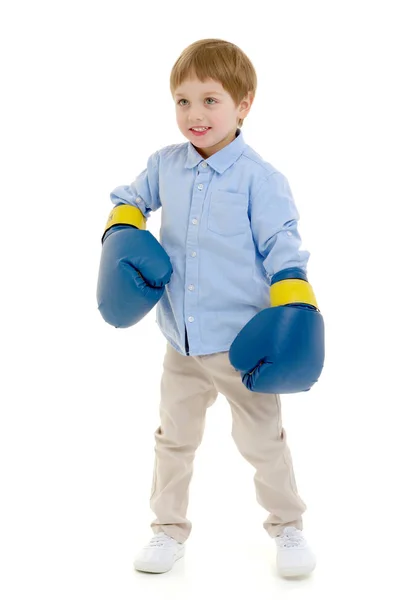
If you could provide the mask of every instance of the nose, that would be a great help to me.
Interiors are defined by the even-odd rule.
[[[203,120],[203,115],[201,110],[197,108],[192,108],[190,109],[188,118],[190,123],[201,123]]]

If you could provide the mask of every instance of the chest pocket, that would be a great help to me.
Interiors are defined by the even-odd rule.
[[[211,231],[220,235],[227,236],[237,235],[243,233],[247,230],[249,223],[247,211],[248,207],[247,194],[230,192],[226,191],[216,190],[211,195],[207,221],[207,228]]]

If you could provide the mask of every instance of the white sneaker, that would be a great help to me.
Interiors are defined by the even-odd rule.
[[[301,531],[294,527],[286,527],[279,536],[275,537],[275,541],[277,546],[277,567],[279,574],[283,577],[293,577],[307,575],[311,573],[316,568],[316,559],[312,551],[308,545]]]
[[[169,571],[173,566],[176,560],[180,559],[184,555],[185,549],[184,544],[178,542],[163,532],[157,534],[150,540],[149,544],[145,546],[134,560],[134,568],[139,571],[143,571],[151,573],[163,573]]]

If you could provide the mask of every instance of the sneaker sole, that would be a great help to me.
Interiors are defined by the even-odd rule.
[[[142,572],[146,572],[155,574],[159,574],[167,572],[171,570],[177,560],[181,559],[184,555],[185,551],[185,547],[181,547],[178,551],[176,555],[172,564],[166,565],[155,564],[153,563],[148,563],[137,561],[134,562],[134,566],[135,570]]]
[[[278,569],[278,572],[280,576],[286,578],[297,577],[306,576],[312,573],[316,567],[316,562],[315,564],[307,568],[287,569]]]

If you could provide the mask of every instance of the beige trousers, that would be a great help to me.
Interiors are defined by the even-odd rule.
[[[202,440],[205,424],[206,410],[213,404],[219,392],[228,400],[232,413],[232,437],[240,453],[255,469],[254,478],[257,502],[270,514],[263,525],[269,535],[274,538],[284,527],[292,525],[302,530],[302,515],[307,508],[298,494],[293,469],[291,456],[281,418],[280,395],[251,392],[242,383],[240,374],[230,364],[227,352],[201,356],[180,355],[168,342],[161,381],[160,424],[155,433],[155,461],[150,506],[157,518],[150,524],[154,533],[164,532],[179,542],[184,542],[191,532],[192,524],[187,518],[189,495],[189,485],[192,477],[195,452]]]

